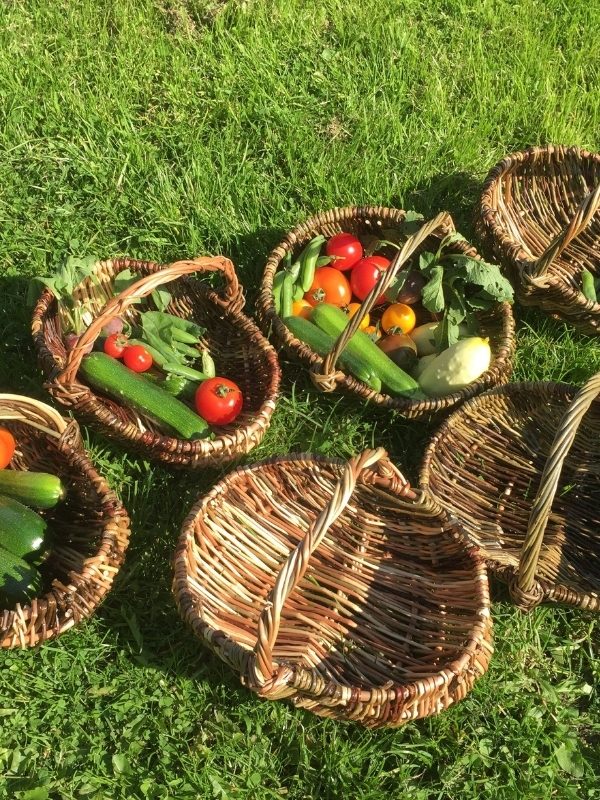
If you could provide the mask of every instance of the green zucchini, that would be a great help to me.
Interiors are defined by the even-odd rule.
[[[0,494],[13,498],[28,506],[45,509],[54,507],[59,501],[65,498],[66,492],[61,480],[57,476],[47,473],[13,470],[0,470]]]
[[[418,399],[425,398],[417,382],[403,370],[399,367],[363,332],[357,331],[352,337],[345,348],[348,354],[359,360],[370,368],[381,381],[382,385],[391,393]],[[311,314],[311,321],[321,329],[331,336],[337,339],[349,322],[349,318],[341,309],[331,305],[322,303],[315,306]]]
[[[0,609],[12,608],[17,603],[23,604],[28,603],[42,592],[42,577],[35,567],[1,547],[0,548]]]
[[[284,319],[284,323],[294,335],[322,357],[326,356],[332,350],[336,340],[305,318],[295,316]],[[345,350],[339,359],[341,366],[353,375],[357,379],[362,381],[375,391],[381,391],[381,381],[368,364],[349,353]]]
[[[17,557],[27,559],[31,556],[35,557],[44,546],[46,531],[46,522],[40,515],[18,501],[10,497],[0,496],[0,546],[7,550]]]
[[[146,415],[184,439],[202,438],[210,434],[210,429],[206,421],[184,404],[161,387],[150,382],[141,375],[131,371],[118,361],[102,353],[92,352],[82,360],[80,371],[83,377],[95,388],[121,401],[140,413]]]

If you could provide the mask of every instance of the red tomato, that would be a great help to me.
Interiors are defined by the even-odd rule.
[[[335,258],[331,265],[337,269],[343,271],[351,269],[363,256],[363,248],[361,243],[354,235],[347,233],[339,233],[327,241],[326,246],[326,254]]]
[[[351,274],[351,287],[354,294],[358,299],[362,301],[366,298],[381,276],[381,272],[387,269],[391,261],[381,256],[374,255],[361,259],[355,266]],[[383,294],[376,300],[375,306],[385,302],[385,298]]]
[[[128,338],[120,333],[116,333],[109,336],[104,340],[103,349],[106,354],[114,358],[118,359],[122,358],[125,350],[128,344]]]
[[[243,396],[241,390],[233,381],[220,377],[215,377],[202,382],[196,391],[195,398],[195,405],[197,413],[210,424],[221,426],[232,422],[240,414],[243,403]]]
[[[123,361],[128,368],[135,372],[144,372],[151,368],[153,363],[152,357],[146,349],[140,345],[133,345],[125,348],[123,355]]]
[[[0,428],[0,468],[2,469],[6,468],[12,459],[16,448],[16,443],[14,438],[10,431]]]
[[[320,303],[328,303],[339,307],[348,305],[351,299],[351,290],[348,281],[340,270],[330,267],[325,266],[320,268],[315,271],[315,276],[312,284],[304,298],[311,306],[315,306]]]

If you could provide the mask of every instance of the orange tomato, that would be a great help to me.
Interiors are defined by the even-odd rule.
[[[351,299],[351,291],[349,282],[340,270],[330,267],[324,266],[316,270],[313,282],[304,298],[311,306],[315,306],[321,303],[328,303],[340,307],[348,305]]]
[[[7,429],[0,428],[0,468],[3,469],[8,466],[14,454],[16,447],[16,443],[12,434]]]
[[[350,319],[352,319],[358,312],[362,304],[354,302],[355,303],[350,303],[347,307],[347,312]],[[363,331],[369,326],[370,322],[370,318],[367,312],[360,325],[358,329]]]
[[[310,314],[312,310],[312,307],[310,303],[304,299],[299,299],[301,300],[294,301],[292,307],[292,316],[299,316],[309,320]]]
[[[368,335],[373,341],[377,341],[380,337],[376,326],[370,325],[364,329],[364,333]]]
[[[384,312],[381,319],[381,327],[387,333],[393,332],[406,334],[414,329],[416,321],[416,316],[414,311],[411,306],[401,303],[396,303],[389,306]]]

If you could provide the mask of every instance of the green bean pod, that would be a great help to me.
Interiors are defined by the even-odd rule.
[[[304,249],[301,254],[299,260],[301,264],[299,279],[304,292],[308,291],[313,282],[318,258],[320,250],[325,241],[325,237],[321,235],[312,239]]]
[[[281,316],[284,318],[292,315],[293,294],[294,288],[294,279],[289,273],[285,275],[281,293]]]
[[[281,295],[283,283],[285,279],[287,273],[284,271],[280,271],[274,276],[273,283],[273,294],[275,309],[277,314],[280,314],[281,310]]]

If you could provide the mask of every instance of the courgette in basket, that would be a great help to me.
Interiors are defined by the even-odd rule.
[[[391,393],[419,399],[424,397],[417,382],[403,370],[399,367],[374,343],[370,337],[361,331],[357,331],[352,337],[345,348],[345,353],[355,358],[372,370],[375,375],[380,379],[383,386]],[[321,329],[331,336],[337,338],[347,326],[350,321],[348,317],[341,309],[329,304],[322,303],[315,306],[311,314],[311,321]]]
[[[0,610],[11,607],[18,603],[27,603],[40,594],[42,587],[42,578],[36,568],[17,556],[0,547]]]
[[[34,559],[39,556],[44,547],[47,526],[45,521],[40,515],[18,501],[10,497],[0,496],[0,546],[11,553],[16,557],[28,560]]]
[[[284,319],[284,323],[294,335],[322,357],[326,356],[332,350],[335,343],[335,339],[304,318],[295,316]],[[362,381],[375,391],[381,391],[381,381],[377,376],[372,368],[362,360],[355,357],[345,349],[339,360],[341,365],[357,379]]]
[[[132,372],[118,361],[102,353],[94,352],[82,359],[80,370],[83,377],[95,388],[121,401],[126,405],[156,421],[159,425],[163,425],[185,439],[195,439],[204,437],[211,433],[206,421],[161,387],[150,382],[140,374]]]
[[[57,476],[47,473],[13,470],[0,470],[0,494],[13,498],[30,507],[45,509],[54,507],[60,500],[64,499],[66,492],[61,480]]]

